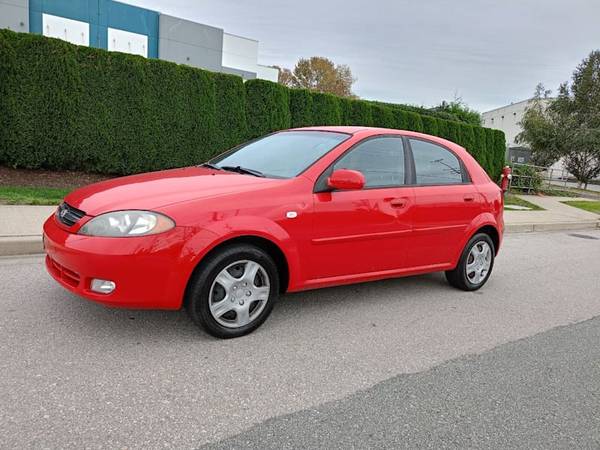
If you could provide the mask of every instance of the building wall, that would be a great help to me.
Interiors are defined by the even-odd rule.
[[[3,28],[18,32],[29,32],[29,0],[0,0],[0,28]]]
[[[533,99],[529,99],[515,103],[489,111],[482,113],[482,123],[484,127],[502,130],[506,136],[507,147],[512,147],[520,145],[515,142],[517,135],[523,130],[519,124],[522,119],[526,109]],[[547,103],[553,99],[543,100]]]
[[[257,78],[277,81],[279,70],[258,64],[258,41],[226,33],[221,29],[201,24],[112,0],[0,0],[0,28],[8,28],[14,31],[35,33],[65,40],[71,43],[151,57],[210,70],[223,72],[242,76],[245,80]]]
[[[257,78],[261,79],[270,80],[268,81],[278,82],[279,74],[279,70],[273,67],[258,64],[257,67]]]
[[[222,67],[223,37],[223,30],[213,27],[166,15],[161,13],[159,20],[159,58],[165,60],[181,64],[185,64],[213,71],[221,71]]]
[[[258,41],[227,33],[223,33],[223,40],[222,66],[250,72],[256,73],[258,61]]]
[[[158,40],[159,14],[156,12],[110,0],[29,0],[29,31],[33,33],[46,34],[48,29],[44,29],[44,14],[77,21],[89,24],[89,45],[93,47],[125,51],[130,43],[135,48],[141,37],[136,35],[145,36],[147,41],[146,56],[156,58],[158,57]],[[115,33],[109,45],[108,38],[110,28],[136,34]]]
[[[510,147],[517,145],[515,141],[517,135],[522,131],[518,123],[522,120],[524,112],[530,101],[531,100],[527,100],[502,107],[486,112],[482,113],[482,123],[484,127],[502,130],[505,133],[507,145]]]

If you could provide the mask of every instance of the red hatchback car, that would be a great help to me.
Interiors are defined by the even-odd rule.
[[[129,176],[94,184],[72,192],[43,226],[48,272],[65,288],[85,298],[113,307],[171,309],[186,307],[193,320],[214,336],[226,338],[244,335],[262,325],[281,293],[444,270],[451,285],[466,290],[478,289],[488,280],[503,236],[503,196],[501,190],[462,147],[443,139],[414,132],[360,127],[314,127],[277,132],[239,146],[199,166]]]

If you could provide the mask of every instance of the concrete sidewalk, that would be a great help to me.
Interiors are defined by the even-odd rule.
[[[42,227],[45,220],[56,211],[56,206],[32,206],[10,205],[0,205],[0,256],[41,253],[43,251],[42,242]]]
[[[506,227],[506,232],[522,232],[564,230],[576,230],[600,228],[600,216],[562,203],[560,202],[566,200],[573,200],[573,198],[528,196],[524,195],[520,197],[545,209],[544,211],[505,211],[504,215]],[[43,252],[41,235],[43,222],[56,210],[56,206],[26,206],[0,205],[0,256],[39,253]]]
[[[507,232],[526,232],[539,231],[570,230],[591,229],[600,227],[600,215],[567,205],[561,202],[574,200],[581,201],[593,201],[583,198],[538,196],[532,195],[519,195],[518,197],[543,208],[543,211],[534,211],[530,210],[516,211],[505,211],[504,216]]]

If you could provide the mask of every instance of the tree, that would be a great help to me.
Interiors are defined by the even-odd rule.
[[[571,83],[566,82],[560,85],[557,98],[553,100],[549,99],[549,93],[540,84],[536,89],[534,99],[528,107],[520,124],[524,130],[517,136],[517,142],[530,144],[535,162],[551,163],[562,158],[566,168],[578,181],[580,185],[587,187],[588,182],[600,174],[600,51],[593,51],[574,71]]]
[[[459,96],[455,95],[455,99],[449,102],[443,100],[438,106],[431,108],[432,111],[443,112],[453,115],[459,120],[472,125],[481,126],[481,116],[479,112],[470,108]]]
[[[291,88],[304,88],[323,93],[330,93],[338,96],[356,98],[351,89],[353,84],[356,80],[352,75],[350,68],[346,65],[337,65],[327,58],[315,56],[307,59],[304,58],[300,59],[292,71],[284,68],[279,70],[279,83]]]

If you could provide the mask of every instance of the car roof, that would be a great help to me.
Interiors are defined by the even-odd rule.
[[[370,130],[368,129],[376,130],[376,128],[359,126],[314,126],[310,127],[304,127],[294,128],[291,130],[297,131],[301,130],[320,131],[338,132],[341,133],[354,134],[360,131]]]
[[[354,135],[361,135],[364,137],[372,136],[382,134],[399,134],[410,137],[420,138],[432,141],[454,149],[455,148],[463,148],[455,143],[440,137],[413,131],[385,128],[358,126],[313,126],[311,127],[302,127],[290,129],[296,131],[304,130],[317,131],[322,131],[344,133]]]

